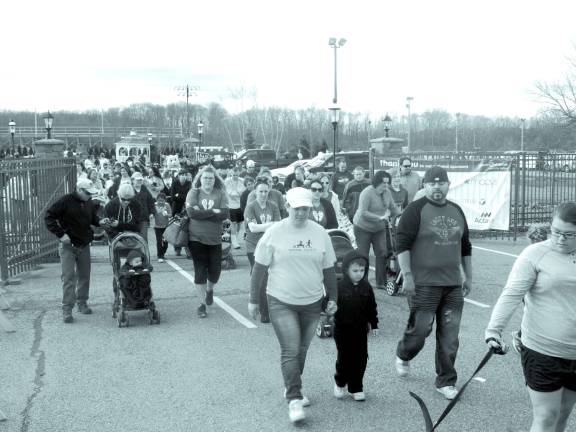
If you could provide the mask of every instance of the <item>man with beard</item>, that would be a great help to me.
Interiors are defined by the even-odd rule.
[[[397,347],[396,368],[398,375],[402,377],[407,376],[410,370],[410,362],[422,349],[436,318],[436,390],[448,399],[454,399],[459,392],[455,386],[457,379],[455,364],[459,343],[458,335],[463,306],[464,298],[470,291],[472,282],[471,251],[468,228],[464,213],[460,207],[446,198],[450,184],[446,170],[437,165],[427,170],[424,177],[425,196],[409,204],[400,219],[397,234],[397,244],[398,260],[404,280],[403,286],[408,298],[410,313],[404,334]],[[461,269],[464,269],[465,280],[462,280]]]

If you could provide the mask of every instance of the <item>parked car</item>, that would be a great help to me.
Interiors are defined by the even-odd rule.
[[[266,166],[272,169],[275,168],[287,166],[295,160],[293,159],[283,157],[281,158],[277,158],[275,150],[269,149],[247,149],[238,153],[235,160],[241,160],[244,167],[248,160],[252,160],[256,163],[256,167]]]
[[[347,166],[347,170],[352,171],[357,166],[362,166],[366,172],[369,170],[369,151],[346,151],[344,152],[340,152],[336,154],[337,158],[343,157],[346,161]],[[328,172],[329,173],[334,171],[334,158],[332,153],[321,153],[306,163],[305,167],[309,172],[316,173]]]

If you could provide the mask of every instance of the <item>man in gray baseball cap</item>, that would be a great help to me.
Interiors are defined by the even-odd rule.
[[[91,265],[90,244],[93,239],[93,232],[90,225],[108,227],[110,221],[106,218],[102,219],[98,217],[95,205],[91,202],[91,196],[99,191],[88,178],[82,178],[77,181],[75,192],[65,195],[55,202],[47,211],[45,215],[45,223],[49,231],[59,238],[59,253],[62,269],[63,295],[62,306],[64,323],[73,323],[72,309],[77,303],[78,311],[83,314],[91,314],[92,310],[88,305]]]

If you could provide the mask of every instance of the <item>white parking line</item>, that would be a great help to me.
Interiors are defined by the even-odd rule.
[[[226,303],[218,297],[214,295],[214,302],[221,308],[228,313],[235,319],[243,325],[248,328],[257,328],[257,326]],[[183,269],[177,264],[170,260],[164,261],[177,271],[185,278],[194,284],[194,279],[188,272]]]
[[[490,252],[497,254],[513,257],[518,257],[518,255],[513,254],[496,250],[485,248],[479,247],[477,246],[473,246],[474,249],[477,249]]]
[[[486,379],[481,377],[474,377],[473,380],[475,380],[481,383],[487,382],[486,381]]]
[[[466,298],[464,298],[464,301],[468,303],[472,304],[479,307],[485,308],[489,308],[491,306],[487,304],[486,304],[473,300]]]
[[[489,305],[466,298],[464,298],[464,301],[479,307],[485,308],[489,308],[491,306]],[[370,269],[375,272],[375,267],[371,266],[369,266]]]

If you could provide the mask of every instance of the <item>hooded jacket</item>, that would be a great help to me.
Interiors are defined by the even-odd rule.
[[[338,292],[337,311],[335,315],[335,331],[359,330],[366,331],[369,323],[372,329],[378,328],[378,323],[377,306],[373,290],[368,280],[368,276],[369,264],[368,259],[357,250],[354,250],[347,253],[344,257],[342,263],[343,278],[338,283]],[[363,278],[354,286],[348,275],[348,269],[351,262],[356,259],[363,259],[365,266],[365,273]]]

